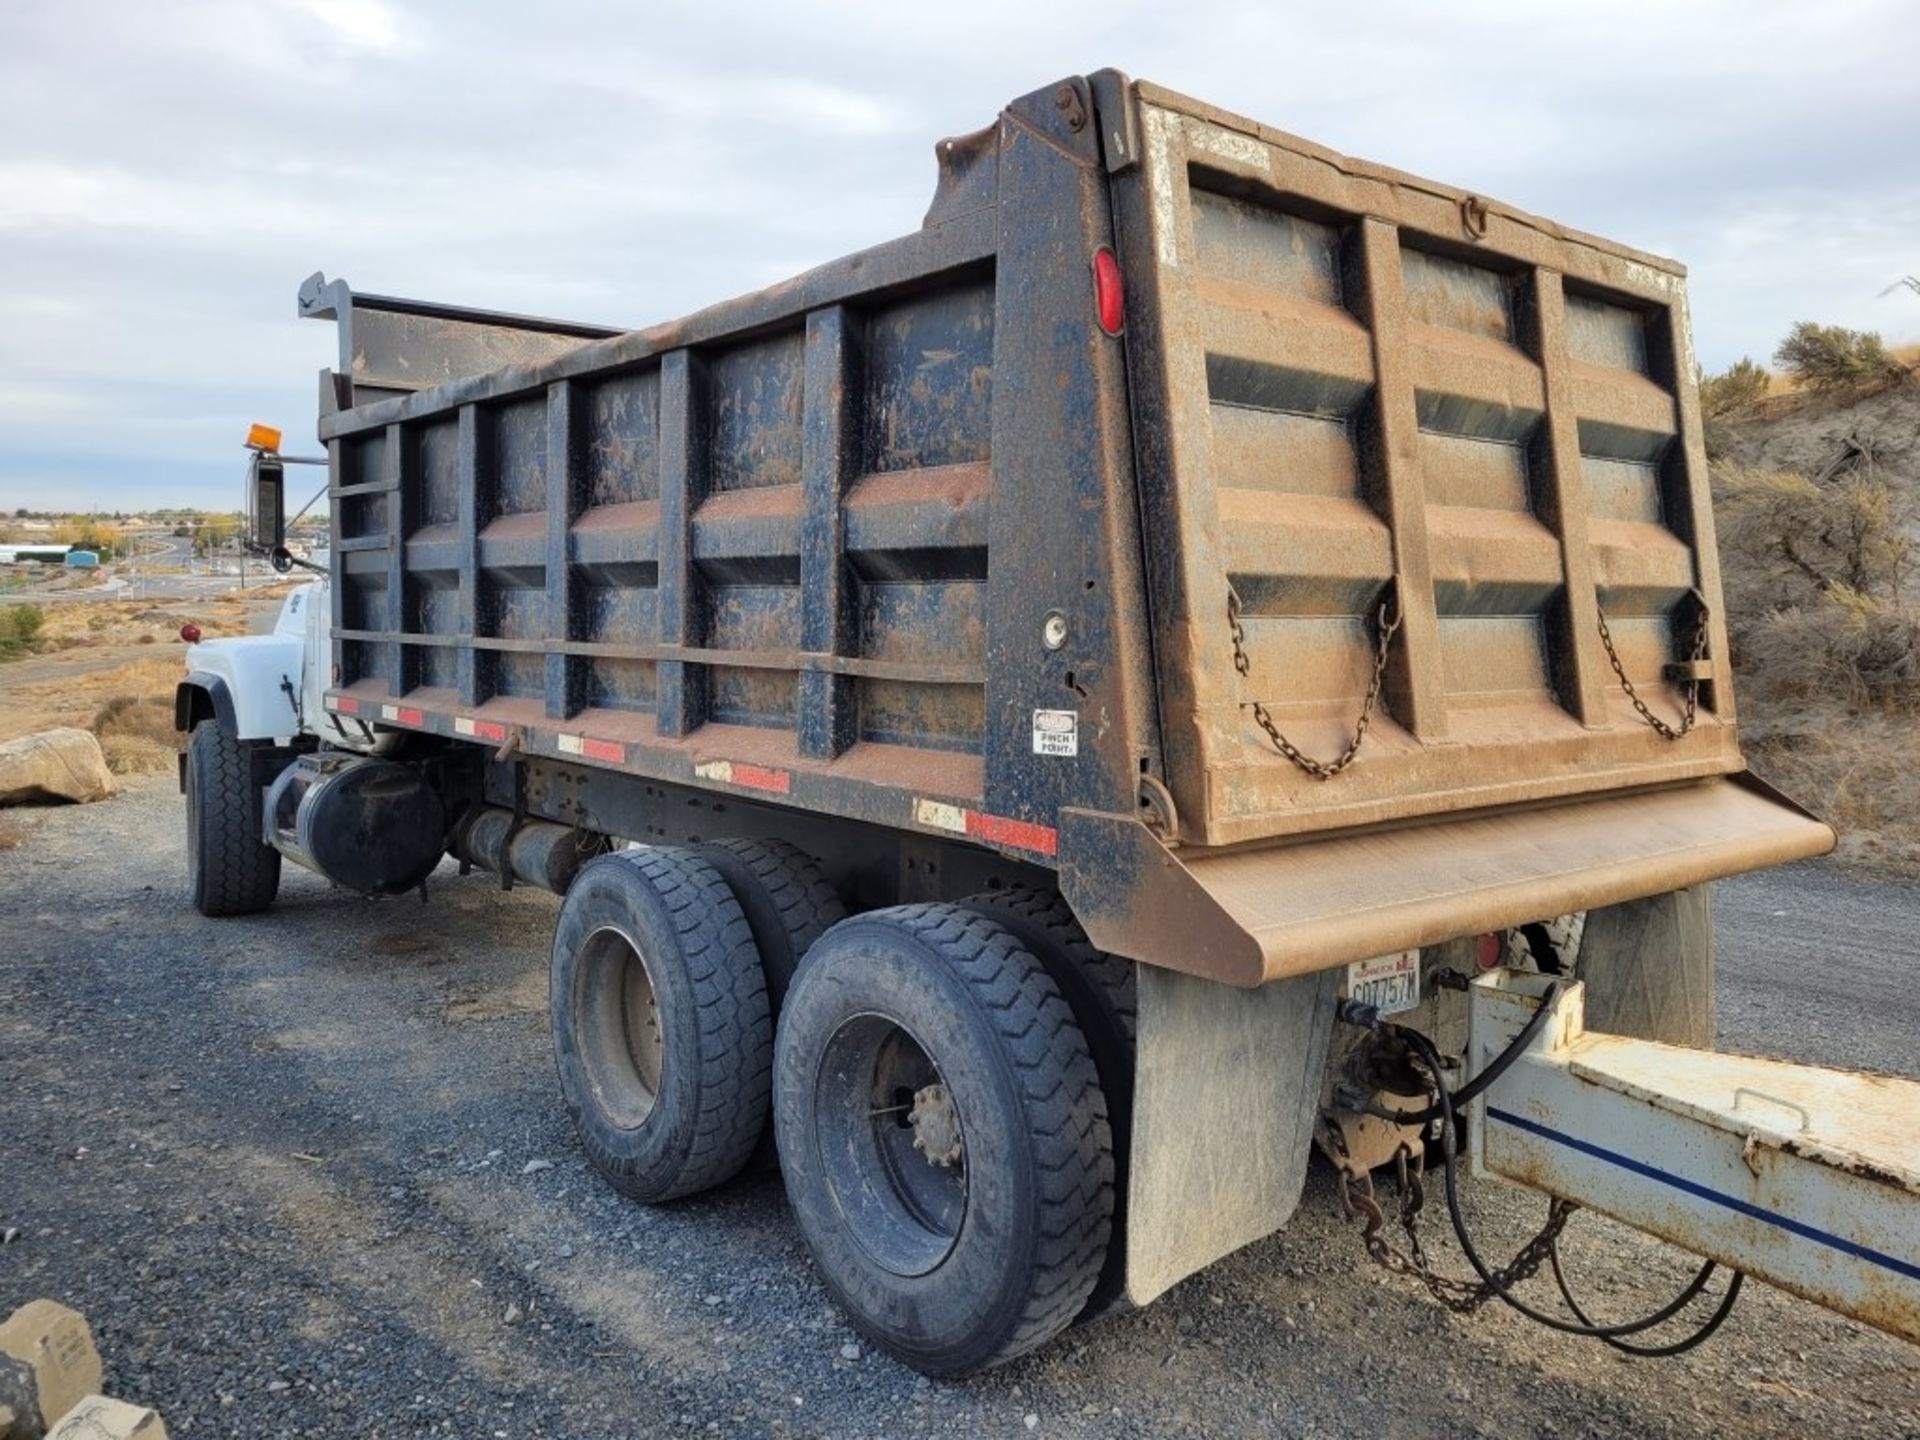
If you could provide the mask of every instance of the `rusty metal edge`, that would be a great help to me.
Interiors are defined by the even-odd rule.
[[[1301,156],[1328,165],[1353,178],[1370,180],[1435,196],[1457,204],[1471,198],[1497,208],[1499,217],[1525,226],[1556,242],[1580,245],[1610,256],[1656,269],[1680,279],[1688,272],[1678,260],[1635,248],[1552,221],[1485,196],[1373,162],[1358,159],[1148,81],[1138,80],[1133,83],[1140,101],[1174,110],[1289,150]]]
[[[1625,902],[1829,852],[1837,841],[1833,829],[1754,776],[1743,775],[1585,796],[1573,800],[1449,815],[1425,823],[1341,831],[1279,845],[1220,851],[1174,850],[1137,819],[1078,810],[1061,812],[1059,863],[1061,891],[1095,945],[1135,960],[1246,988],[1363,959],[1564,913]],[[1404,872],[1404,859],[1382,862],[1378,906],[1331,913],[1321,922],[1258,930],[1234,911],[1204,873],[1207,859],[1268,859],[1273,886],[1308,877],[1303,859],[1324,860],[1331,847],[1377,836],[1428,837],[1439,857],[1472,853],[1474,828],[1508,824],[1516,814],[1548,826],[1557,818],[1618,824],[1637,805],[1683,792],[1704,800],[1719,785],[1737,788],[1780,811],[1780,823],[1676,846],[1650,841],[1643,850],[1591,869],[1517,873],[1498,885],[1471,884],[1411,900],[1396,900],[1391,875]]]

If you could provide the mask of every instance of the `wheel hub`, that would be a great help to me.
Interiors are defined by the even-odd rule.
[[[943,1084],[933,1083],[915,1092],[913,1106],[908,1118],[914,1134],[913,1145],[934,1167],[947,1168],[958,1162],[964,1155],[958,1117],[947,1088]]]

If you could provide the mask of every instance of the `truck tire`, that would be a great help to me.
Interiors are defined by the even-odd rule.
[[[1093,946],[1059,892],[1017,885],[968,897],[959,903],[991,918],[1011,932],[1030,953],[1040,960],[1061,991],[1085,1036],[1107,1104],[1115,1167],[1115,1197],[1113,1231],[1106,1262],[1082,1320],[1104,1314],[1117,1307],[1124,1289],[1124,1232],[1134,1084],[1137,1025],[1137,989],[1133,963]]]
[[[1115,1175],[1105,1099],[1081,1029],[1046,969],[1005,927],[962,905],[922,904],[876,911],[843,921],[818,942],[794,981],[779,1031],[773,1088],[780,1159],[790,1203],[825,1283],[862,1333],[905,1363],[933,1375],[959,1376],[1002,1363],[1045,1343],[1079,1315],[1100,1276],[1111,1230]]]
[[[747,1161],[768,1120],[772,1033],[765,983],[749,926],[720,871],[690,850],[648,847],[597,858],[582,867],[564,899],[555,928],[550,975],[550,1015],[561,1091],[589,1160],[615,1188],[651,1204],[692,1194],[732,1178]]]
[[[194,908],[207,917],[227,917],[265,911],[277,894],[282,858],[279,851],[264,843],[262,835],[262,793],[252,782],[248,756],[242,744],[223,731],[217,718],[198,721],[190,733],[186,757],[187,843],[189,884]]]
[[[798,965],[814,942],[848,913],[839,895],[826,878],[817,861],[794,844],[781,840],[725,839],[699,846],[697,852],[724,876],[748,923],[761,958],[767,988],[769,1008],[775,1020]]]

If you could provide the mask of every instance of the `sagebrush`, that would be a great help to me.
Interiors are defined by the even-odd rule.
[[[31,604],[12,604],[0,606],[0,660],[16,658],[31,649],[44,624],[45,616],[41,607]]]
[[[1702,415],[1709,420],[1716,420],[1751,408],[1767,395],[1773,383],[1773,377],[1769,371],[1749,358],[1743,358],[1723,372],[1702,377],[1699,388]]]
[[[1879,334],[1804,321],[1797,323],[1776,350],[1774,359],[1796,382],[1813,391],[1850,390],[1889,383],[1904,377],[1908,370],[1890,354]]]

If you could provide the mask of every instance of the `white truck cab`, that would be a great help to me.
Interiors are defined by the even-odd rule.
[[[272,630],[265,634],[204,640],[192,645],[186,653],[187,673],[176,690],[176,725],[188,732],[202,719],[215,718],[231,740],[293,747],[304,736],[336,748],[372,752],[380,742],[369,726],[328,712],[322,704],[330,660],[330,610],[328,581],[319,579],[296,588],[286,598]]]

